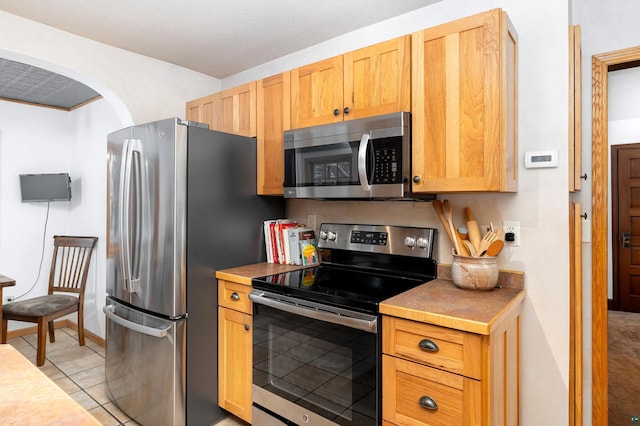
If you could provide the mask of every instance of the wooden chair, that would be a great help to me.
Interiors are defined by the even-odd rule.
[[[2,314],[1,343],[6,343],[8,320],[37,323],[37,366],[44,366],[46,351],[46,336],[48,327],[50,342],[55,341],[53,320],[73,312],[78,311],[78,339],[81,347],[85,344],[83,320],[83,309],[85,285],[92,253],[98,239],[94,237],[62,236],[54,236],[54,248],[49,278],[48,294],[23,301],[17,301],[3,306]],[[76,296],[67,293],[74,293],[78,295]]]

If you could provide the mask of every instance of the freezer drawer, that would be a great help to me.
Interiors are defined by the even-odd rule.
[[[107,391],[114,402],[120,409],[141,425],[185,425],[185,341],[186,319],[172,321],[150,315],[130,308],[108,298],[104,311],[106,318],[106,359],[105,370]]]

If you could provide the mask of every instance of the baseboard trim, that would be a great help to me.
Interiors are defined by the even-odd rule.
[[[23,328],[16,330],[8,331],[7,335],[7,339],[26,336],[26,335],[37,334],[37,326],[33,326],[29,327]],[[76,323],[68,319],[63,319],[65,320],[54,321],[54,329],[67,327],[77,332],[78,328]],[[95,343],[104,348],[105,346],[105,340],[102,338],[89,331],[85,327],[85,338]]]

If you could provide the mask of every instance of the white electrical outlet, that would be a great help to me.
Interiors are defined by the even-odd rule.
[[[505,233],[505,246],[520,246],[520,221],[503,221],[502,226]],[[511,232],[513,235],[513,241],[508,241],[507,236]]]

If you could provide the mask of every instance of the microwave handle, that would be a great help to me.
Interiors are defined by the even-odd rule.
[[[371,190],[371,186],[368,181],[367,172],[366,157],[370,136],[369,134],[363,134],[359,144],[358,155],[358,172],[360,184],[363,191],[370,192]]]

